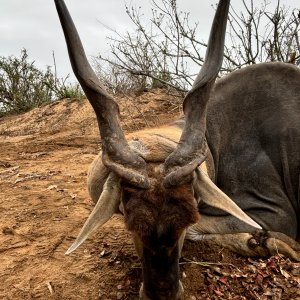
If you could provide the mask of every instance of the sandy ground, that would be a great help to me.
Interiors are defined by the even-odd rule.
[[[63,100],[31,111],[25,114],[0,118],[0,295],[0,299],[16,300],[21,299],[138,299],[138,293],[141,280],[141,268],[129,235],[124,226],[121,216],[116,216],[98,231],[73,254],[65,257],[64,253],[74,240],[82,225],[93,207],[86,189],[87,168],[101,147],[94,115],[87,101]],[[279,255],[265,260],[244,258],[211,244],[185,243],[181,265],[182,279],[188,300],[203,299],[300,299],[300,266]],[[124,130],[130,132],[148,126],[154,126],[170,121],[178,115],[179,109],[172,96],[166,96],[160,89],[135,97],[123,97],[119,99]]]

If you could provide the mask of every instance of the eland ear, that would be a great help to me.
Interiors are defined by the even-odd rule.
[[[222,210],[227,212],[232,215],[248,224],[258,229],[262,229],[262,227],[249,217],[242,209],[221,190],[220,190],[204,172],[198,168],[195,170],[196,174],[193,183],[194,192],[200,197],[202,201],[211,206]]]
[[[114,213],[118,211],[120,200],[121,191],[120,180],[114,173],[110,173],[103,187],[103,190],[96,205],[83,226],[77,237],[75,241],[65,253],[67,255],[71,253],[77,249],[88,237],[91,233],[104,224],[112,217]]]

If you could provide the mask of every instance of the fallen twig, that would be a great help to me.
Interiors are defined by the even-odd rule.
[[[184,260],[186,261],[178,263],[181,265],[188,264],[193,264],[198,265],[203,267],[207,267],[215,271],[219,272],[219,270],[215,268],[217,267],[222,266],[229,266],[233,268],[234,268],[240,272],[241,272],[238,267],[230,263],[220,263],[206,262],[202,262],[194,261],[187,259]]]
[[[9,250],[20,248],[28,246],[28,243],[26,242],[19,242],[10,246],[6,246],[2,248],[0,248],[0,253],[5,252]]]
[[[0,172],[0,176],[3,178],[7,178],[15,175],[18,171],[20,167],[18,166],[14,166],[16,167],[12,167]]]
[[[50,281],[49,280],[46,284],[51,295],[53,295],[54,294],[54,290],[53,289]]]

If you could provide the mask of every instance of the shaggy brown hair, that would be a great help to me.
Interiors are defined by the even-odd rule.
[[[128,186],[123,186],[123,200],[125,215],[125,222],[128,230],[138,233],[144,242],[149,241],[149,237],[155,237],[160,240],[167,235],[169,241],[176,241],[184,229],[198,220],[198,212],[196,202],[193,196],[193,192],[190,184],[183,185],[173,188],[167,189],[162,185],[163,177],[153,171],[151,188],[147,190],[143,190]]]

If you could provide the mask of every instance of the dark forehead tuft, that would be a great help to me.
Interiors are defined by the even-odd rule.
[[[142,236],[146,236],[155,233],[159,235],[163,235],[171,232],[173,233],[180,232],[187,227],[197,221],[198,217],[198,213],[191,186],[188,184],[168,189],[164,188],[162,184],[162,178],[159,173],[154,175],[157,177],[152,176],[152,187],[148,190],[144,190],[128,187],[124,187],[124,195],[123,199],[125,212],[125,222],[128,229],[136,232]]]

